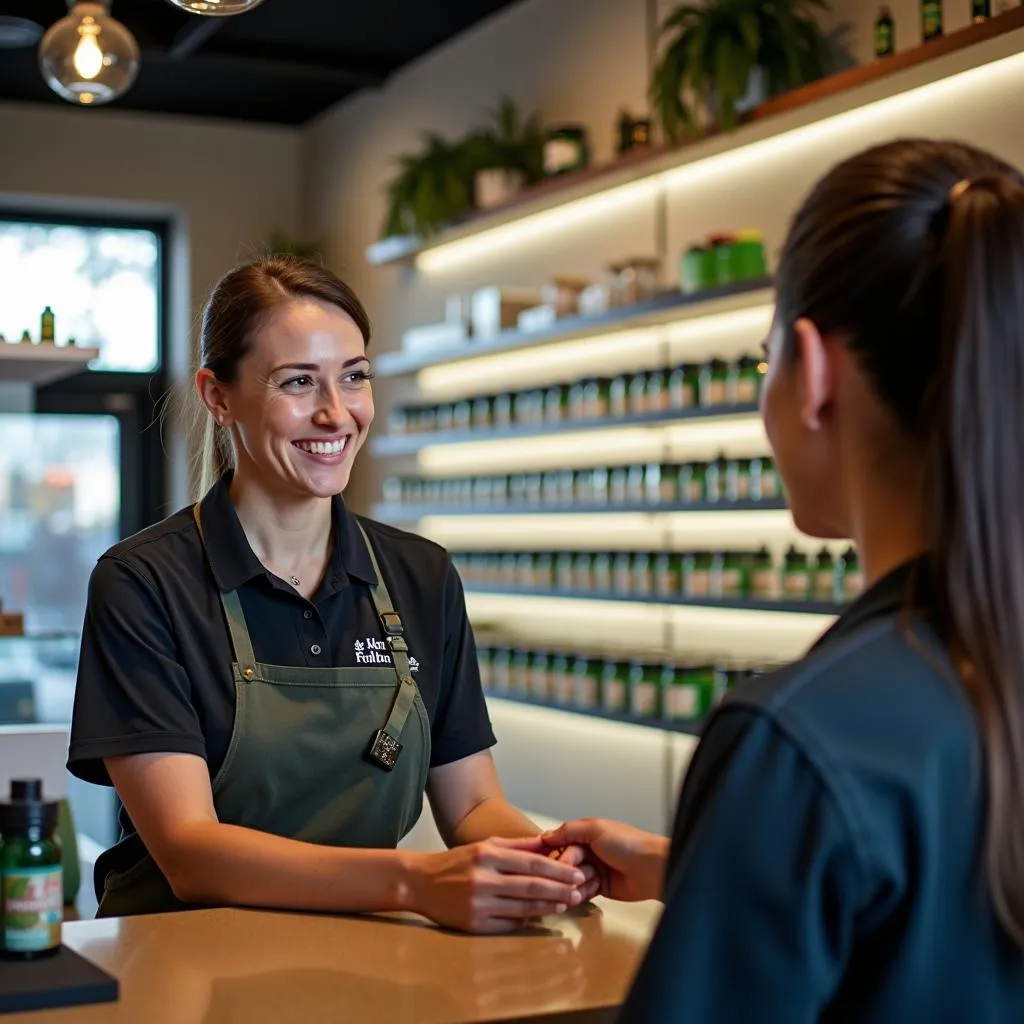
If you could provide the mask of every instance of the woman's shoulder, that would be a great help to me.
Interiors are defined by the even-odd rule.
[[[147,578],[151,583],[169,572],[179,574],[186,567],[190,568],[197,557],[201,559],[201,544],[193,517],[192,506],[188,505],[165,518],[115,543],[100,556],[93,574],[103,577],[129,573]]]
[[[370,518],[354,515],[353,517],[360,525],[373,545],[379,558],[401,562],[414,571],[426,572],[432,575],[440,571],[446,573],[450,563],[450,556],[443,546],[425,537]]]

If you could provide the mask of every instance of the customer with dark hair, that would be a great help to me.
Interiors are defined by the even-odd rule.
[[[761,411],[799,529],[817,537],[856,539],[869,587],[799,663],[739,686],[709,720],[684,784],[672,842],[604,820],[568,823],[546,838],[553,845],[588,843],[607,895],[624,899],[663,898],[666,910],[622,1015],[625,1022],[759,1022],[862,1021],[871,1024],[1024,1022],[1024,413],[1024,181],[1016,170],[987,153],[955,143],[910,140],[879,146],[841,162],[816,185],[797,213],[782,252]]]
[[[274,258],[239,267],[218,282],[204,311],[197,388],[209,420],[202,501],[116,545],[100,559],[92,574],[75,701],[68,769],[85,780],[114,786],[124,805],[121,842],[99,858],[95,879],[101,915],[122,915],[218,904],[343,911],[412,909],[450,927],[486,932],[510,930],[530,918],[565,909],[585,898],[585,872],[542,856],[537,827],[505,800],[489,750],[493,741],[459,579],[445,551],[423,539],[353,515],[340,497],[373,418],[367,313],[350,289],[325,268],[295,258]],[[449,852],[426,854],[395,849],[420,814],[425,790]]]

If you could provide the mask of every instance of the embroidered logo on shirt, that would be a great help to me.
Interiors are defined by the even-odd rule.
[[[386,642],[378,638],[366,637],[364,641],[358,640],[354,641],[354,651],[356,664],[365,665],[373,665],[392,666],[392,660],[389,647]],[[409,659],[411,673],[417,672],[420,666],[418,660],[410,654]]]

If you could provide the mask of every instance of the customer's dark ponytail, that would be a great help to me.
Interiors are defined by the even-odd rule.
[[[1017,171],[987,153],[956,143],[907,140],[876,147],[841,163],[820,181],[796,215],[780,261],[777,317],[782,326],[808,316],[823,334],[845,339],[924,460],[921,474],[941,623],[963,684],[977,712],[984,746],[987,790],[984,859],[987,886],[1003,928],[1024,951],[1024,183]]]
[[[985,741],[988,776],[988,807],[985,861],[990,890],[1002,922],[1020,947],[1024,947],[1024,188],[1005,174],[967,178],[953,187],[939,259],[943,292],[940,354],[928,465],[934,511],[933,550],[946,618],[966,657],[962,676],[980,717]]]

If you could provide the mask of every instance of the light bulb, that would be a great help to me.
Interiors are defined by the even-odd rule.
[[[209,16],[228,16],[244,13],[258,6],[264,0],[168,0],[172,5],[190,13]]]
[[[88,80],[95,79],[103,67],[103,53],[96,39],[99,32],[99,28],[92,17],[83,18],[79,30],[80,39],[71,61],[81,77]]]
[[[59,96],[77,105],[98,105],[106,103],[124,94],[134,82],[139,69],[139,51],[135,39],[127,28],[108,14],[108,0],[69,0],[69,14],[51,26],[41,40],[38,53],[41,72],[49,87]]]

